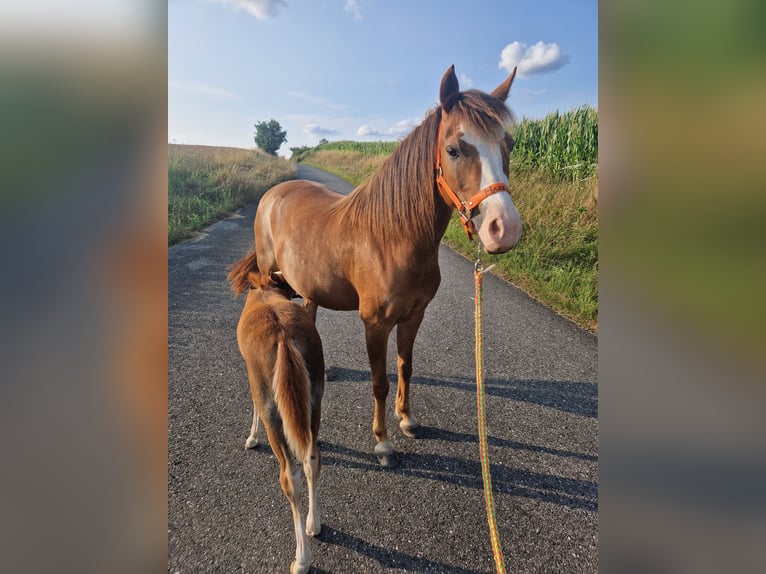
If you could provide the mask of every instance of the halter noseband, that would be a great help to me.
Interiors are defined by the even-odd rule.
[[[510,193],[508,186],[504,183],[500,182],[494,183],[482,189],[476,194],[466,201],[462,201],[451,188],[443,174],[440,148],[442,124],[440,120],[437,137],[436,156],[436,183],[440,193],[447,203],[453,205],[457,210],[461,218],[461,222],[467,234],[469,241],[472,241],[473,236],[476,232],[475,226],[472,220],[472,210],[476,208],[483,200],[492,195],[504,191]]]

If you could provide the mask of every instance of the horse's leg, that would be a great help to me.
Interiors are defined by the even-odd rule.
[[[316,501],[315,490],[321,467],[321,455],[318,446],[318,441],[314,438],[311,449],[303,463],[304,472],[306,476],[308,488],[308,512],[306,522],[306,534],[310,536],[315,536],[321,532],[321,522]]]
[[[405,321],[399,323],[397,327],[397,349],[398,385],[396,403],[396,414],[401,418],[400,428],[405,435],[412,438],[416,438],[416,434],[419,424],[416,418],[411,414],[409,398],[410,381],[412,373],[412,359],[414,342],[425,313],[425,307],[412,315]]]
[[[255,448],[258,444],[257,434],[258,432],[260,419],[258,413],[257,408],[254,403],[253,408],[253,421],[251,427],[250,434],[245,443],[245,448],[250,449]]]
[[[393,325],[374,322],[365,322],[366,345],[370,364],[373,393],[375,400],[375,404],[373,424],[373,432],[377,442],[374,451],[381,466],[395,466],[397,462],[393,445],[388,438],[386,424],[386,400],[389,388],[386,372],[386,361],[387,341]]]
[[[303,519],[300,509],[300,503],[302,483],[298,475],[299,471],[293,461],[285,439],[280,430],[275,432],[266,424],[270,444],[280,464],[280,484],[284,493],[290,504],[293,519],[296,542],[295,560],[290,564],[290,574],[307,574],[312,560],[312,553],[304,530]]]
[[[316,317],[318,306],[316,302],[306,299],[304,299],[303,307],[307,312],[311,318],[316,325]]]

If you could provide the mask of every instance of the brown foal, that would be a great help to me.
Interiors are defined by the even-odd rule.
[[[254,448],[258,443],[257,437],[259,418],[263,420],[271,447],[280,464],[280,485],[291,506],[296,538],[296,556],[290,567],[291,574],[305,574],[308,570],[313,556],[305,535],[314,536],[320,532],[321,524],[316,505],[315,486],[320,473],[321,463],[318,441],[324,380],[324,361],[321,341],[311,317],[298,305],[289,300],[293,293],[289,286],[252,272],[248,276],[251,285],[237,329],[237,339],[241,353],[246,363],[254,408],[252,428],[245,444],[246,448]],[[307,480],[309,507],[304,533],[303,517],[300,506],[302,484],[293,455],[301,462]]]

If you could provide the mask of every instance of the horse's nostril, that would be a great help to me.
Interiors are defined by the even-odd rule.
[[[502,227],[500,219],[495,219],[490,222],[489,231],[491,236],[496,237],[502,237]]]

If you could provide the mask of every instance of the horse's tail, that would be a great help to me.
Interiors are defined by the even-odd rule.
[[[252,282],[250,278],[250,274],[258,271],[256,252],[254,248],[248,255],[236,262],[228,266],[229,272],[227,278],[231,285],[232,290],[236,296],[241,294],[251,287]]]
[[[312,438],[311,433],[311,416],[310,377],[303,357],[293,341],[283,331],[279,336],[273,382],[273,395],[282,420],[283,433],[289,446],[298,459],[302,461],[310,451]]]

